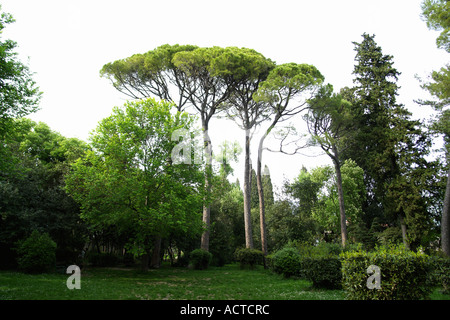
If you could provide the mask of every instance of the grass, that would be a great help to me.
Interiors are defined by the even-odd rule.
[[[89,268],[81,270],[81,290],[69,290],[66,285],[69,275],[63,274],[46,274],[32,275],[15,272],[0,271],[0,300],[142,300],[279,300],[345,300],[345,292],[341,290],[322,290],[314,289],[309,281],[298,279],[286,279],[281,276],[259,267],[254,270],[241,270],[237,264],[221,267],[211,267],[206,270],[192,270],[184,268],[173,268],[165,266],[157,270],[150,270],[144,273],[134,269],[106,268]],[[450,300],[450,295],[441,294],[439,290],[435,290],[431,296],[431,300]]]
[[[319,290],[311,288],[311,283],[305,280],[293,279],[285,279],[260,267],[255,270],[241,270],[238,265],[228,265],[220,268],[211,267],[206,270],[191,270],[184,268],[177,268],[163,267],[157,270],[150,270],[145,273],[132,269],[104,268],[91,268],[81,271],[81,290],[69,290],[65,284],[69,275],[63,274],[49,274],[31,275],[15,272],[0,271],[0,300],[52,300],[56,299],[71,300],[104,300],[108,299],[119,300],[180,300],[184,299],[191,300],[336,300],[345,299],[345,293],[340,290]]]

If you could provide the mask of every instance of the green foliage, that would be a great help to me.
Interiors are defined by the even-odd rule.
[[[290,99],[290,98],[306,91],[314,89],[323,82],[324,77],[316,67],[306,64],[286,63],[277,66],[271,70],[266,80],[263,82],[258,91],[254,96],[255,101],[260,102],[264,101],[272,104],[272,107],[281,113],[285,112],[287,107],[286,101],[287,103]]]
[[[278,251],[270,256],[270,264],[273,271],[282,275],[287,278],[294,276],[299,276],[301,268],[301,257],[297,249],[287,247]]]
[[[450,294],[450,259],[447,257],[440,257],[432,256],[431,259],[433,271],[433,279],[437,285],[439,285],[443,290],[443,294]]]
[[[205,250],[201,249],[196,249],[191,252],[189,256],[190,258],[190,263],[194,269],[198,270],[202,270],[207,269],[212,259],[212,254],[209,252]]]
[[[387,246],[398,245],[402,243],[402,236],[401,229],[398,227],[391,227],[387,228],[382,232],[378,234],[378,239],[381,245]]]
[[[176,112],[172,114],[172,104],[164,101],[157,102],[154,98],[126,103],[123,108],[115,108],[111,116],[102,120],[91,138],[95,151],[88,152],[84,158],[76,162],[66,180],[68,191],[81,206],[83,218],[97,230],[103,230],[115,225],[119,234],[127,234],[127,249],[137,257],[149,252],[154,236],[168,237],[169,235],[181,237],[196,237],[201,231],[201,220],[199,215],[203,197],[200,191],[203,177],[198,164],[173,164],[172,153],[177,142],[172,140],[172,134],[180,128],[192,135],[193,118],[185,113]]]
[[[186,51],[192,51],[198,47],[191,45],[171,45],[165,44],[144,54],[136,54],[124,59],[118,60],[104,65],[100,72],[101,76],[109,79],[115,88],[122,93],[135,99],[141,99],[153,96],[176,103],[179,111],[181,111],[187,100],[183,94],[183,86],[179,86],[182,82],[183,78],[172,62],[174,55],[179,52]],[[171,84],[177,84],[175,93],[170,91]],[[180,99],[175,101],[176,96]]]
[[[343,251],[349,251],[355,248],[351,245],[347,245],[345,249],[343,249],[341,245],[336,243],[332,243],[320,242],[317,246],[303,245],[296,246],[302,256],[301,265],[301,271],[302,277],[311,281],[314,287],[318,288],[337,289],[341,288],[342,275],[341,272],[341,264],[339,256]]]
[[[423,253],[410,251],[401,246],[388,248],[384,247],[378,247],[375,251],[371,252],[362,251],[346,252],[341,255],[343,283],[343,287],[347,292],[349,299],[366,300],[376,299],[377,300],[410,300],[427,299],[431,291],[433,284],[430,280],[430,272],[431,268],[429,257]],[[367,270],[370,265],[374,265],[379,267],[381,272],[381,289],[369,289],[366,284],[369,276]]]
[[[402,105],[396,102],[399,88],[397,82],[400,74],[394,66],[393,56],[383,54],[381,47],[376,43],[374,35],[363,34],[363,39],[361,43],[354,42],[355,48],[354,87],[340,92],[351,103],[352,125],[353,130],[349,131],[345,140],[345,146],[341,154],[344,159],[352,159],[364,172],[365,198],[363,202],[363,213],[362,218],[367,228],[371,226],[374,219],[379,218],[386,224],[393,226],[403,225],[407,230],[405,241],[409,239],[410,245],[414,248],[432,240],[433,228],[430,218],[432,214],[428,211],[436,204],[435,196],[430,196],[429,190],[436,188],[436,163],[425,158],[430,152],[432,146],[430,138],[421,128],[423,124],[419,121],[411,119],[411,113]]]
[[[292,201],[286,200],[275,201],[274,205],[268,207],[266,212],[267,218],[266,220],[268,233],[268,245],[269,251],[273,251],[281,249],[291,241],[299,241],[312,245],[316,240],[320,238],[320,232],[318,222],[312,218],[310,213],[303,211],[299,208]]]
[[[444,49],[448,52],[450,52],[450,20],[449,15],[450,9],[450,5],[449,1],[445,0],[424,0],[422,3],[422,16],[425,20],[427,24],[428,28],[436,31],[440,31],[440,33],[436,40],[437,47]]]
[[[340,233],[340,217],[338,194],[336,185],[335,170],[330,166],[316,167],[309,172],[303,168],[293,183],[287,185],[287,192],[293,196],[298,202],[298,210],[300,215],[304,215],[313,219],[315,223],[319,225],[322,230],[331,231],[336,235]],[[346,160],[341,167],[341,172],[347,220],[353,222],[358,221],[362,214],[362,209],[365,187],[363,181],[363,171],[353,160]]]
[[[247,248],[237,248],[235,251],[234,255],[236,260],[240,263],[241,268],[250,267],[250,269],[254,269],[255,266],[263,263],[263,252],[260,250],[253,249]]]
[[[4,139],[12,125],[11,120],[22,117],[34,112],[38,109],[38,105],[41,95],[38,88],[32,78],[32,74],[26,65],[17,60],[17,54],[13,51],[17,46],[17,42],[10,40],[0,40],[0,132],[0,140]],[[10,14],[2,12],[0,16],[0,37],[5,26],[15,21]],[[4,145],[0,145],[0,157],[2,154],[1,149]],[[0,158],[0,170],[3,159]]]
[[[211,205],[211,220],[210,241],[209,251],[213,254],[212,264],[216,266],[222,266],[233,261],[234,248],[240,246],[244,241],[243,203],[243,194],[238,183],[230,183],[227,178],[228,170],[223,168],[228,166],[229,159],[227,159],[227,165],[221,164],[220,173],[219,177],[213,181],[213,186],[212,191],[213,197]]]
[[[86,233],[86,227],[82,222],[79,215],[79,206],[65,191],[65,176],[69,170],[70,164],[83,155],[88,148],[87,144],[77,139],[68,139],[53,131],[45,123],[37,123],[25,118],[14,120],[14,126],[7,138],[3,140],[9,153],[10,161],[7,169],[0,172],[0,253],[7,258],[0,261],[0,265],[7,267],[15,267],[11,264],[16,260],[13,253],[10,249],[16,241],[23,238],[34,230],[42,232],[47,232],[58,245],[57,256],[58,263],[73,263],[84,245]]]
[[[31,234],[29,237],[19,242],[17,246],[18,262],[19,269],[27,273],[42,273],[52,271],[55,269],[56,257],[55,252],[56,248],[56,244],[47,233],[42,234],[35,230]]]

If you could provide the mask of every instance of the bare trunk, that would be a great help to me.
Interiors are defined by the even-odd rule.
[[[245,144],[245,159],[244,182],[244,216],[245,232],[246,248],[253,249],[252,228],[251,221],[251,185],[250,180],[251,176],[250,161],[250,138],[247,131],[246,133]]]
[[[346,216],[345,209],[344,196],[342,184],[341,167],[339,161],[339,156],[336,145],[333,145],[333,151],[334,155],[333,162],[335,167],[336,175],[336,180],[338,195],[339,204],[340,218],[341,236],[342,246],[345,247],[347,243],[348,238],[347,234],[346,221]]]
[[[261,168],[262,166],[262,152],[264,140],[266,136],[265,134],[261,139],[259,145],[258,149],[257,172],[256,176],[257,178],[257,184],[259,200],[260,218],[260,223],[261,243],[261,247],[264,257],[264,266],[266,267],[265,261],[265,257],[268,253],[267,244],[266,223],[265,222],[265,211],[264,192],[262,182]]]
[[[161,265],[161,243],[162,239],[161,236],[156,236],[154,242],[152,256],[151,263],[151,267],[154,268],[159,268]]]
[[[142,256],[141,261],[141,271],[148,271],[149,267],[149,255],[150,254],[146,253]]]
[[[203,221],[205,230],[202,235],[201,240],[201,249],[209,251],[210,222],[210,199],[209,201],[211,190],[211,181],[212,159],[212,145],[208,135],[208,125],[203,123],[204,137],[204,144],[206,160],[205,175],[205,195],[203,209]]]
[[[446,190],[445,195],[442,214],[441,223],[441,244],[442,250],[446,256],[450,257],[450,220],[449,216],[450,206],[450,168],[449,170],[447,180]]]
[[[407,227],[402,214],[400,214],[400,223],[402,235],[403,243],[406,249],[410,249],[409,243],[407,237]]]

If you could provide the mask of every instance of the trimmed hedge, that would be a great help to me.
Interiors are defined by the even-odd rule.
[[[341,281],[342,277],[341,270],[341,265],[339,255],[343,250],[338,244],[329,244],[325,243],[318,246],[301,246],[298,248],[288,247],[284,248],[269,256],[270,268],[275,272],[281,274],[285,277],[290,277],[295,276],[306,279],[312,282],[314,287],[319,288],[336,289],[341,288]]]
[[[305,278],[313,282],[313,286],[317,288],[336,289],[340,289],[341,287],[342,274],[341,271],[341,264],[340,260],[338,256],[330,256],[328,257],[307,257],[303,258],[301,262],[302,272]]]
[[[260,250],[245,248],[238,248],[235,252],[235,258],[239,263],[240,261],[240,267],[243,268],[247,267],[247,266],[253,269],[255,265],[258,265],[263,263],[263,252]]]
[[[340,256],[342,265],[342,281],[343,287],[347,292],[349,299],[362,300],[410,300],[427,299],[433,288],[433,284],[429,276],[431,268],[431,264],[428,256],[424,254],[406,250],[400,246],[391,248],[378,248],[372,252],[359,251],[342,253]],[[369,289],[367,286],[367,280],[373,274],[368,274],[367,269],[372,265],[379,266],[381,275],[381,289]]]

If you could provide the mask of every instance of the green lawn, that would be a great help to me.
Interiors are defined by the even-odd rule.
[[[69,275],[63,274],[51,274],[31,275],[14,272],[0,271],[0,300],[7,300],[62,299],[66,300],[75,299],[86,300],[95,299],[101,300],[108,299],[123,300],[134,299],[167,300],[260,300],[340,300],[345,299],[345,292],[340,290],[319,290],[311,288],[311,283],[305,280],[293,279],[286,279],[260,267],[255,270],[242,270],[236,265],[229,265],[221,268],[211,267],[207,270],[191,270],[184,268],[175,268],[165,267],[143,273],[133,269],[103,268],[89,268],[81,271],[81,289],[69,290],[66,285],[66,281]],[[436,290],[431,299],[450,299],[450,295],[442,295]]]
[[[311,283],[305,280],[285,279],[260,267],[255,270],[240,270],[236,264],[223,267],[211,267],[207,270],[191,270],[184,268],[174,268],[166,267],[156,270],[149,270],[146,274],[133,269],[91,268],[81,271],[81,289],[69,290],[66,285],[66,281],[69,275],[61,274],[51,274],[31,275],[14,272],[0,271],[0,299],[121,299],[119,300],[136,299],[169,300],[175,299],[202,300],[290,300],[294,299],[315,300],[336,300],[345,298],[345,292],[338,290],[317,290],[311,288]]]

